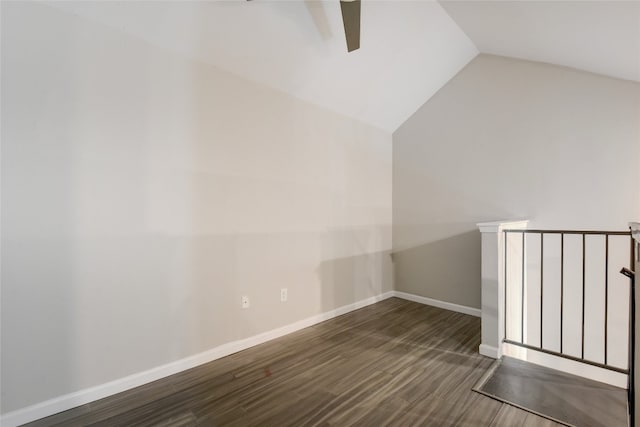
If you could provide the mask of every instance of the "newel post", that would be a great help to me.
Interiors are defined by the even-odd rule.
[[[520,220],[518,221],[498,221],[478,223],[477,225],[482,235],[481,242],[481,341],[479,348],[479,354],[497,359],[501,357],[501,344],[504,334],[505,313],[504,308],[504,250],[504,230],[511,229],[526,229],[529,220]]]
[[[640,386],[639,375],[637,369],[633,369],[634,373],[633,377],[629,379],[630,390],[636,390],[629,396],[634,400],[629,402],[630,422],[630,426],[640,426],[640,413],[635,410],[640,407],[640,393],[636,393]],[[629,225],[635,249],[632,253],[635,259],[631,260],[631,268],[636,272],[636,285],[639,270],[640,272],[640,222],[631,222]],[[640,340],[635,337],[630,341],[635,344],[633,365],[638,367],[640,362]],[[636,315],[635,322],[635,333],[637,334],[640,329],[640,316]],[[636,289],[635,296],[636,296],[635,307],[640,307],[639,300],[640,294]]]

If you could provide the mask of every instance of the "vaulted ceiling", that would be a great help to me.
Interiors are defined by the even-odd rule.
[[[294,96],[390,131],[394,130],[477,54],[477,49],[437,2],[372,1],[362,4],[361,49],[347,53],[339,1],[295,1],[198,1],[52,2],[54,6],[100,21],[159,45],[289,93]]]
[[[102,1],[50,2],[46,4],[110,26],[159,46],[286,92],[294,96],[392,132],[480,52],[490,53],[558,64],[616,77],[640,81],[640,1],[602,2],[562,1],[436,1],[362,0],[361,49],[347,54],[339,0],[253,0],[226,1]]]
[[[628,80],[640,81],[640,0],[621,1],[446,1],[440,2],[447,12],[472,40],[481,52],[561,65]]]

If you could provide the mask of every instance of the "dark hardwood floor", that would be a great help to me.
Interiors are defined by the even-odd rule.
[[[501,400],[571,425],[595,427],[627,427],[627,390],[523,361],[509,357],[503,357],[500,362],[495,362],[496,369],[481,387],[480,391]]]
[[[557,424],[476,393],[470,390],[494,361],[478,354],[480,319],[395,298],[391,298],[359,310],[221,359],[125,392],[28,424],[32,426],[68,425],[79,426],[299,426],[307,425],[364,426],[553,426]]]

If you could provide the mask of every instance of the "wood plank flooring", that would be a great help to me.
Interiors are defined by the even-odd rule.
[[[32,426],[317,426],[484,426],[552,427],[557,424],[476,393],[470,390],[494,361],[477,353],[480,338],[480,319],[395,298],[392,298],[224,358],[125,392],[28,424]]]
[[[479,388],[482,392],[497,398],[571,425],[595,427],[627,427],[627,390],[523,361],[509,357],[503,357],[501,361],[496,363],[497,367],[492,376]]]

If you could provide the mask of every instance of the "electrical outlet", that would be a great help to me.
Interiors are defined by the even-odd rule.
[[[242,296],[242,308],[245,309],[249,308],[250,307],[250,303],[249,298],[248,296]]]
[[[281,291],[280,298],[281,302],[286,302],[288,298],[288,293],[287,288],[282,288]]]

